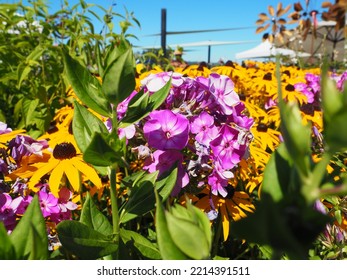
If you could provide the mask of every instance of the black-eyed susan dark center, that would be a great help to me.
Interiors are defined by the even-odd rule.
[[[263,76],[263,80],[271,81],[272,79],[272,73],[267,73]]]
[[[260,123],[259,123],[257,127],[257,131],[262,132],[267,132],[268,128],[266,124]]]
[[[285,88],[285,90],[290,91],[295,91],[295,87],[291,84],[287,84]]]
[[[53,152],[54,159],[55,158],[61,160],[65,159],[69,159],[75,157],[77,153],[77,152],[73,144],[66,142],[62,142],[64,143],[57,144],[54,149]]]
[[[227,189],[226,187],[227,193],[227,194],[225,198],[230,199],[232,199],[234,197],[235,191],[234,187],[232,185],[228,185]]]

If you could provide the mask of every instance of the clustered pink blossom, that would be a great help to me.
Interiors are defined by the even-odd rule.
[[[41,188],[37,193],[42,214],[45,219],[57,224],[63,220],[67,220],[72,218],[71,211],[76,209],[78,205],[71,201],[71,197],[72,193],[66,188],[62,188],[59,193],[59,198],[55,197],[53,194],[48,191],[48,184],[43,184]],[[11,195],[5,192],[0,194],[0,222],[3,222],[8,232],[10,232],[13,230],[17,223],[18,218],[25,214],[26,210],[31,202],[34,196],[28,195]]]
[[[320,98],[321,88],[321,84],[320,75],[316,75],[311,73],[307,73],[305,76],[305,82],[303,83],[296,83],[294,86],[296,91],[303,93],[307,98],[307,103],[310,104],[319,104]],[[346,71],[339,75],[335,73],[330,74],[330,79],[334,80],[336,82],[336,86],[338,90],[343,91],[344,89],[344,85],[347,78],[347,71]]]
[[[159,90],[171,79],[171,88],[167,98],[159,108],[151,112],[148,117],[135,124],[137,133],[127,138],[131,143],[134,151],[147,151],[141,153],[141,158],[145,158],[143,169],[151,173],[159,170],[159,177],[166,171],[177,165],[178,171],[177,183],[172,193],[173,197],[177,195],[189,184],[199,187],[210,185],[212,194],[226,197],[229,186],[229,179],[233,177],[233,172],[242,158],[246,156],[249,144],[252,139],[250,129],[253,124],[253,119],[244,114],[245,106],[234,89],[234,85],[231,79],[227,76],[214,73],[207,77],[190,78],[174,72],[163,72],[155,74],[151,74],[141,81],[142,88],[137,94],[147,91],[150,95]],[[130,100],[128,99],[118,106],[122,109],[119,116],[119,120],[123,117]],[[143,135],[142,141],[139,136]]]

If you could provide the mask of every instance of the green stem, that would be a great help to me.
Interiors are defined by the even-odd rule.
[[[118,198],[116,186],[116,178],[118,166],[117,165],[109,168],[110,184],[111,204],[112,215],[113,233],[115,235],[114,240],[115,242],[119,242],[119,238],[120,230],[119,223],[120,217],[119,219],[118,202]]]

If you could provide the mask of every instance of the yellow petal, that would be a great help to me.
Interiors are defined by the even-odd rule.
[[[65,166],[64,170],[67,177],[75,192],[79,192],[80,190],[81,183],[79,170],[75,168],[70,160],[66,160]]]
[[[221,212],[222,220],[223,229],[223,233],[224,241],[226,241],[229,235],[229,218],[224,205],[220,208]]]
[[[84,162],[78,157],[75,157],[71,159],[70,160],[74,167],[78,169],[79,171],[85,175],[87,179],[91,181],[97,188],[101,188],[102,187],[102,183],[100,178],[97,173],[95,169]]]
[[[63,161],[57,161],[59,162],[58,164],[53,170],[50,176],[49,181],[50,190],[54,196],[59,197],[59,189],[60,183],[64,173],[64,166]]]
[[[59,161],[53,158],[52,158],[44,165],[36,171],[30,179],[28,185],[29,189],[35,190],[35,186],[40,180],[43,176],[47,174],[51,171],[58,165]]]

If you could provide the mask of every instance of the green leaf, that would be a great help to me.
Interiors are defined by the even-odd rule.
[[[105,235],[99,232],[80,222],[72,220],[66,220],[59,223],[57,227],[58,236],[64,248],[71,252],[81,259],[96,259],[112,254],[118,250],[118,245],[113,241],[111,237]]]
[[[93,133],[97,132],[107,134],[108,131],[104,123],[87,109],[75,101],[74,104],[73,129],[73,133],[76,141],[78,145],[82,152],[84,152],[91,141]]]
[[[109,143],[101,133],[95,132],[90,143],[85,150],[83,155],[83,159],[87,162],[94,165],[99,166],[110,166],[117,162],[122,164],[123,147],[122,140],[116,139],[116,144],[119,148],[115,149],[109,145]]]
[[[161,259],[161,256],[159,251],[156,245],[151,242],[143,236],[136,232],[128,230],[121,228],[120,231],[120,235],[123,241],[127,247],[133,246],[134,247],[145,257],[149,259],[153,259],[157,260]]]
[[[87,196],[82,209],[80,218],[80,222],[84,224],[105,235],[110,235],[114,232],[112,226],[106,216],[103,215],[96,206],[89,192],[87,192]]]
[[[19,64],[17,69],[18,83],[18,88],[20,88],[23,81],[23,80],[27,78],[32,69],[30,65],[27,65],[23,63]]]
[[[174,168],[173,168],[167,172],[160,176],[160,178],[155,184],[155,186],[159,192],[159,194],[161,197],[162,201],[165,201],[170,195],[176,184],[178,171],[177,165],[174,165]]]
[[[67,50],[64,49],[63,54],[66,73],[67,79],[74,91],[78,98],[86,105],[93,110],[100,114],[104,116],[111,116],[111,107],[104,95],[102,91],[102,87],[100,83],[97,78],[91,75],[89,71],[78,62],[69,55]]]
[[[138,93],[130,100],[126,114],[120,122],[119,127],[126,127],[131,124],[137,122],[142,119],[149,115],[152,111],[157,109],[164,102],[168,95],[170,91],[171,85],[171,78],[165,85],[165,86],[158,91],[150,95],[141,91]]]
[[[10,238],[4,225],[1,221],[0,224],[0,260],[12,260],[16,259],[16,255],[14,247],[12,243],[11,242]]]
[[[155,219],[157,239],[159,250],[163,260],[184,260],[189,259],[178,247],[174,242],[168,229],[168,225],[163,207],[160,200],[159,196],[157,192],[155,192],[156,200],[156,214]]]
[[[332,154],[336,152],[346,151],[347,147],[347,111],[343,110],[334,115],[333,120],[325,125],[324,132],[324,138],[327,144],[327,148],[329,153]]]
[[[159,172],[156,172],[151,174],[147,174],[140,179],[131,189],[131,193],[129,198],[127,202],[123,206],[120,210],[120,223],[125,223],[139,216],[143,215],[147,213],[155,208],[154,186],[155,180]]]
[[[102,88],[104,92],[106,97],[112,104],[117,105],[126,98],[130,95],[130,94],[135,88],[136,83],[135,78],[135,69],[133,53],[131,48],[127,50],[119,56],[106,67],[103,77],[103,81]]]
[[[169,212],[167,212],[166,215],[168,229],[173,241],[180,250],[185,254],[191,258],[199,260],[208,258],[210,250],[209,242],[206,238],[205,233],[194,221],[190,221],[186,219],[180,218]],[[175,205],[175,207],[184,207],[179,205]]]
[[[289,161],[287,151],[285,145],[281,144],[273,153],[270,158],[265,168],[262,187],[262,192],[268,194],[272,197],[273,201],[277,202],[283,199],[286,193],[288,193],[288,189],[290,184],[291,176],[291,170],[292,166]]]
[[[336,82],[331,79],[327,76],[327,73],[322,73],[321,79],[322,79],[321,83],[322,87],[321,89],[322,101],[322,106],[324,114],[323,115],[323,119],[325,124],[333,124],[335,117],[335,115],[342,111],[343,111],[342,93],[337,89]]]
[[[300,111],[298,106],[295,102],[285,103],[282,94],[280,71],[280,66],[279,59],[277,59],[276,68],[276,75],[278,83],[278,102],[280,110],[281,122],[281,130],[283,138],[289,154],[295,164],[295,167],[298,171],[300,175],[302,180],[308,177],[310,170],[311,148],[311,130],[310,126],[303,124]]]
[[[25,98],[24,97],[22,104],[23,115],[25,116],[25,124],[28,125],[35,123],[36,109],[38,107],[39,103],[39,99],[35,99],[33,100]]]
[[[212,233],[211,228],[210,221],[207,216],[202,210],[198,208],[193,205],[187,200],[186,206],[187,204],[187,210],[192,213],[193,221],[197,223],[198,227],[204,232],[205,238],[205,239],[207,242],[209,249],[209,251],[212,245]]]
[[[38,259],[43,260],[48,258],[48,241],[45,221],[42,215],[38,197],[39,196],[35,195],[32,201],[26,210],[23,216],[11,234],[10,237],[12,243],[15,248],[17,259]]]
[[[307,253],[313,242],[324,228],[329,219],[328,217],[314,210],[312,206],[308,207],[297,204],[284,200],[276,203],[269,194],[263,193],[260,201],[256,206],[256,211],[248,216],[234,223],[231,229],[231,233],[237,237],[262,246],[266,245],[270,246],[273,250],[272,254],[276,256],[285,252],[292,259],[307,259]]]

